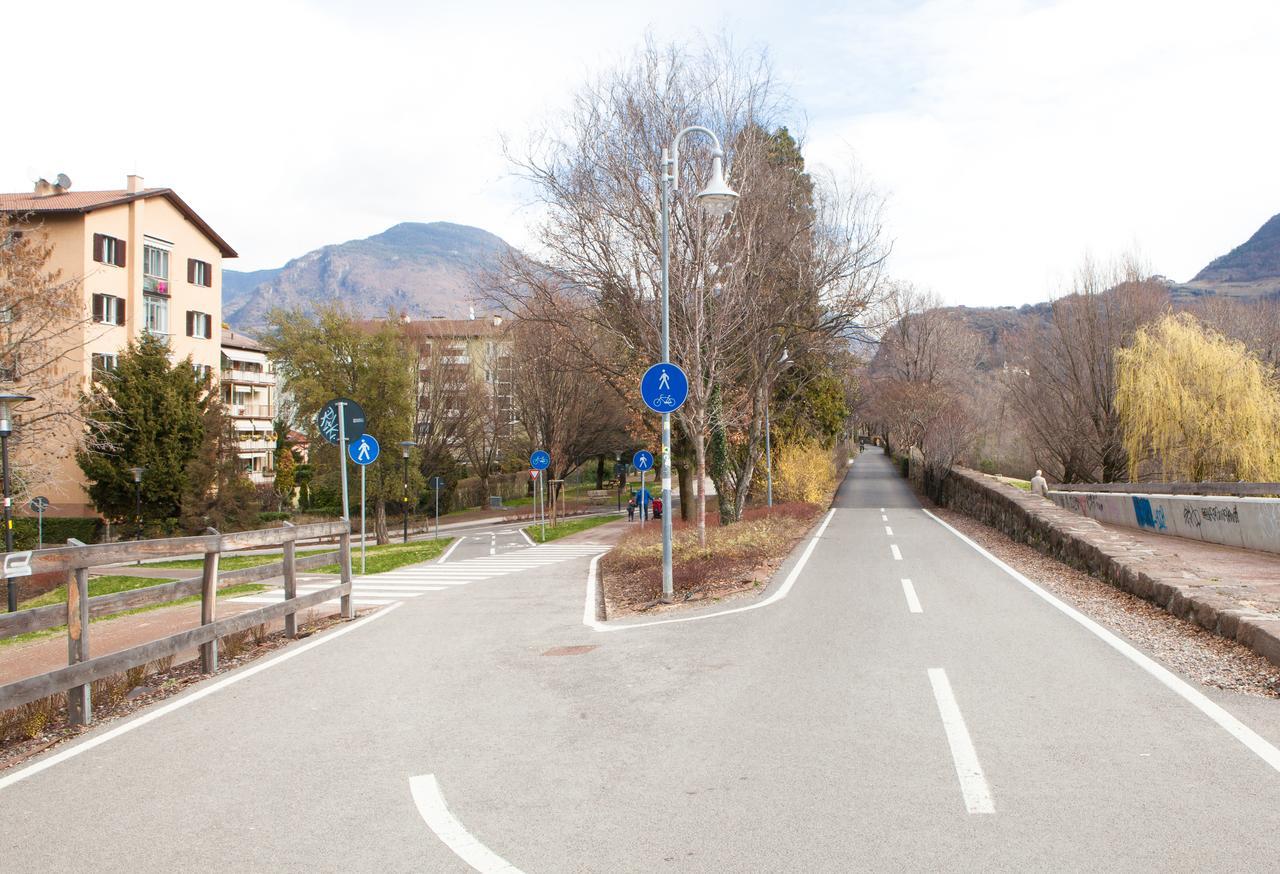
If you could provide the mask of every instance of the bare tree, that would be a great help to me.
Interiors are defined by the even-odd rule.
[[[101,422],[90,421],[91,409],[80,401],[85,388],[84,347],[108,328],[95,326],[83,300],[82,277],[64,277],[48,266],[54,248],[39,225],[23,221],[21,217],[0,212],[0,388],[28,394],[37,399],[17,411],[21,424],[12,434],[14,491],[19,495],[52,482],[58,474],[58,465],[72,462],[78,450],[84,447],[87,433],[101,433]]]
[[[1133,255],[1106,266],[1087,258],[1077,271],[1070,294],[1053,301],[1051,321],[1029,326],[1013,344],[1013,357],[1006,375],[1008,391],[1039,465],[1062,482],[1122,480],[1127,474],[1128,460],[1115,403],[1116,375],[1114,351],[1129,344],[1138,328],[1169,309],[1168,288],[1159,281],[1143,278],[1149,274]]]

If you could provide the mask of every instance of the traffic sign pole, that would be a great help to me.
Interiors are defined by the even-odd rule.
[[[437,482],[435,489],[435,502],[434,525],[434,539],[438,540],[439,516],[439,486]]]
[[[645,523],[646,508],[645,503],[645,470],[640,470],[640,489],[639,496],[641,523],[641,529],[643,530]]]
[[[360,465],[361,478],[360,489],[360,496],[361,508],[360,512],[361,526],[361,574],[364,575],[366,571],[366,514],[365,510],[366,480],[366,465]]]

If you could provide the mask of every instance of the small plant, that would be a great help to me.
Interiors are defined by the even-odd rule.
[[[143,664],[128,669],[125,673],[125,686],[130,691],[142,685],[146,678],[147,672],[147,665]]]
[[[243,631],[226,635],[220,639],[219,649],[224,656],[229,659],[235,659],[245,651],[246,645],[249,635],[247,631]]]
[[[21,732],[29,739],[33,739],[41,735],[49,724],[53,722],[60,708],[56,697],[51,696],[23,705],[21,720]]]
[[[126,681],[123,675],[118,674],[95,681],[91,684],[91,698],[97,708],[103,708],[115,706],[122,701],[129,690],[126,686]]]
[[[267,641],[269,634],[266,623],[261,623],[248,630],[255,646],[261,646]]]
[[[171,669],[174,659],[174,655],[169,655],[152,661],[149,666],[151,673],[166,673]]]

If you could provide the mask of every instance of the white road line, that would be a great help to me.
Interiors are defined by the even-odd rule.
[[[911,580],[903,578],[901,582],[904,593],[910,613],[922,613],[923,611]]]
[[[881,517],[883,522],[888,522],[888,516],[884,514],[883,513]]]
[[[519,528],[519,532],[523,538],[527,541],[530,546],[536,546],[535,542],[532,539],[523,528]]]
[[[891,550],[894,560],[902,560],[902,556],[899,547],[895,544],[891,544]]]
[[[942,668],[928,669],[928,675],[942,720],[967,809],[970,814],[994,813],[994,806],[990,790],[946,674]]]
[[[392,613],[401,604],[397,603],[364,618],[347,624],[303,644],[286,648],[281,654],[246,667],[208,685],[200,686],[192,693],[155,709],[146,711],[131,720],[62,751],[55,753],[13,773],[0,777],[0,790],[62,762],[66,761],[174,711],[191,704],[228,686],[241,681],[340,637]]]
[[[434,775],[420,775],[409,779],[411,793],[420,815],[434,834],[465,863],[483,874],[522,874],[518,869],[480,843],[450,812]]]
[[[989,552],[974,541],[929,511],[923,512],[1041,598],[1091,632],[1151,675],[1164,685],[1203,713],[1252,751],[1275,770],[1280,772],[1280,750],[1252,730],[1196,689],[1113,633],[1048,592]]]
[[[449,556],[458,546],[464,538],[459,538],[455,539],[445,552],[437,561],[437,563],[442,564],[446,561]]]
[[[776,592],[767,598],[746,606],[705,614],[621,625],[601,622],[595,619],[596,589],[598,582],[597,565],[602,555],[596,555],[591,561],[587,578],[586,599],[584,610],[584,624],[598,632],[605,632],[703,620],[758,609],[772,604],[786,597],[795,583],[835,513],[834,507],[828,513],[808,543],[797,562]]]
[[[886,535],[891,536],[893,536],[893,532],[891,527],[887,525],[885,527],[885,531]]]

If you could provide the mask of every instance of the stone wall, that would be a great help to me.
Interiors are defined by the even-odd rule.
[[[1222,581],[1199,580],[1153,559],[1152,552],[1124,534],[1106,529],[1099,522],[971,470],[957,469],[943,482],[943,504],[1004,532],[1012,538],[1164,608],[1175,615],[1242,644],[1280,666],[1280,617],[1247,606],[1248,587],[1224,585]]]
[[[1280,499],[1224,496],[1154,495],[1134,493],[1064,492],[1050,491],[1049,498],[1061,507],[1106,523],[1225,545],[1280,554]]]

